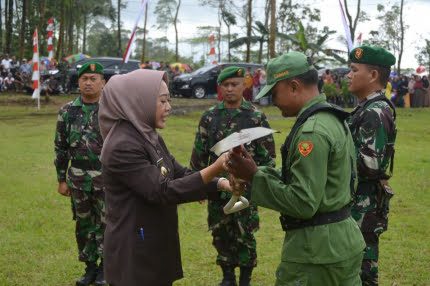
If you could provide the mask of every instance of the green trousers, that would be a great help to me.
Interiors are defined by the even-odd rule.
[[[360,271],[363,257],[363,253],[361,253],[347,260],[331,264],[308,264],[288,262],[281,262],[276,273],[276,286],[312,286],[319,285],[342,286],[361,286]]]

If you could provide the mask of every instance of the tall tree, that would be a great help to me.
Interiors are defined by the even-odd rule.
[[[357,0],[356,10],[355,17],[353,18],[350,12],[350,7],[348,6],[348,2],[347,0],[343,0],[345,10],[347,19],[352,41],[354,42],[355,40],[355,35],[358,23],[370,20],[365,12],[361,10],[361,0]]]
[[[122,56],[122,52],[121,35],[121,14],[122,2],[123,1],[119,0],[117,2],[117,37],[118,51],[117,56],[121,57]]]
[[[5,39],[6,44],[5,48],[5,52],[9,54],[11,53],[12,42],[13,26],[13,15],[14,15],[13,11],[14,11],[13,7],[14,3],[13,0],[5,0],[5,6],[6,31],[6,41]]]
[[[2,1],[0,1],[0,50],[3,50],[3,29],[2,12],[2,7],[1,5]]]
[[[426,66],[427,70],[430,71],[430,39],[425,39],[425,46],[420,48],[418,46],[417,48],[418,52],[415,56],[420,65],[422,65]]]
[[[181,4],[181,0],[158,0],[155,9],[155,13],[157,17],[157,28],[166,31],[173,24],[175,31],[175,57],[176,61],[179,61],[179,56],[178,45],[179,41],[178,36],[178,30],[177,25],[179,21],[178,19],[178,15]]]
[[[144,63],[145,61],[146,48],[147,40],[147,32],[148,32],[147,28],[148,10],[148,3],[146,3],[144,19],[144,23],[143,32],[144,33],[142,47],[141,63]]]
[[[380,22],[380,26],[378,30],[372,30],[370,33],[371,36],[368,41],[364,42],[380,46],[392,51],[397,59],[397,72],[400,73],[401,62],[404,48],[404,44],[405,30],[409,27],[404,23],[403,16],[403,7],[405,1],[401,0],[400,5],[395,4],[390,7],[387,11],[384,5],[378,4],[377,9],[380,14],[376,17]]]
[[[270,27],[269,46],[269,52],[270,58],[272,58],[276,56],[275,46],[276,40],[276,0],[268,0],[270,4]]]
[[[64,36],[65,22],[65,1],[60,1],[60,12],[59,10],[60,16],[60,23],[59,34],[57,44],[56,53],[55,58],[59,60],[60,59],[64,56],[63,49]]]
[[[222,13],[222,18],[227,27],[227,33],[228,51],[228,62],[231,62],[231,26],[237,24],[235,15],[225,10],[223,10]]]
[[[19,45],[19,59],[21,60],[24,56],[24,51],[25,45],[24,47],[25,34],[27,25],[26,20],[27,22],[27,0],[22,0],[22,8],[21,23],[21,27]]]
[[[250,62],[251,41],[252,25],[252,0],[247,0],[247,12],[246,21],[247,39],[248,39],[246,43],[246,62]]]

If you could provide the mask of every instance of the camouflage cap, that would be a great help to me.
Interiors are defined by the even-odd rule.
[[[104,73],[103,66],[99,63],[94,61],[90,61],[81,66],[78,71],[78,78],[80,78],[83,74],[88,73],[95,74],[99,74],[103,75]]]
[[[269,93],[276,84],[278,82],[285,79],[292,78],[299,75],[303,74],[314,68],[308,59],[306,55],[300,52],[292,51],[284,54],[275,58],[271,59],[267,65],[267,84],[259,93],[255,99],[259,99],[269,94]]]
[[[245,72],[244,68],[239,67],[235,66],[230,66],[228,67],[223,69],[219,75],[217,79],[217,83],[219,84],[223,82],[225,80],[230,78],[243,77],[244,77],[245,73]]]
[[[357,47],[352,50],[349,55],[349,60],[353,63],[367,64],[380,66],[385,67],[390,67],[396,63],[396,59],[394,55],[383,48],[380,47],[363,45],[358,47]]]

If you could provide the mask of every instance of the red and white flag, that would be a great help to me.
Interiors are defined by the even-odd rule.
[[[357,40],[356,45],[357,46],[361,46],[362,44],[362,34],[360,31],[359,35],[356,40]]]
[[[47,42],[48,58],[50,62],[53,58],[53,48],[54,50],[53,43],[54,25],[54,20],[55,19],[51,18],[48,20],[47,33],[48,31],[47,38]]]
[[[38,35],[37,28],[36,28],[33,35],[33,60],[32,58],[33,66],[33,71],[32,75],[33,85],[34,92],[33,93],[32,98],[37,99],[41,98],[40,97],[40,83],[39,62],[39,54],[38,39]]]
[[[135,38],[135,37],[139,22],[145,11],[146,5],[148,1],[149,0],[141,0],[140,8],[138,14],[134,27],[131,34],[129,42],[128,42],[126,50],[123,56],[123,63],[127,63],[131,54],[131,52],[133,49]]]
[[[210,53],[209,51],[208,57],[209,61],[211,64],[215,64],[217,63],[216,59],[215,44],[215,38],[214,34],[211,34],[209,37]]]

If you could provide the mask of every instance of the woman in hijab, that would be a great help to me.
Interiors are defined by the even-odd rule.
[[[100,101],[99,116],[100,129],[104,140],[101,158],[103,166],[103,175],[106,192],[106,227],[104,245],[104,266],[107,283],[116,286],[132,286],[136,285],[159,286],[172,285],[173,281],[183,278],[178,230],[177,204],[208,199],[219,199],[218,188],[230,189],[228,180],[214,178],[217,174],[223,172],[223,156],[212,165],[201,171],[194,173],[178,164],[168,150],[162,138],[155,130],[164,128],[171,108],[166,73],[159,71],[137,70],[129,74],[113,76],[105,87]]]

